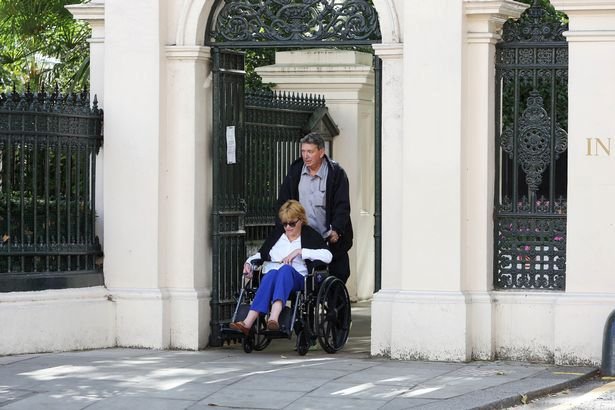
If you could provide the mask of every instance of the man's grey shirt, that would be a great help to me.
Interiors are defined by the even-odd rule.
[[[299,199],[306,211],[309,225],[321,234],[325,239],[330,229],[326,224],[326,184],[328,173],[328,165],[324,160],[315,176],[311,176],[309,170],[304,163],[298,188],[299,192]]]

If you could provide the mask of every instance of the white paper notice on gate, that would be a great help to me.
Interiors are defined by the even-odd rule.
[[[227,164],[236,164],[236,147],[235,130],[235,126],[227,126],[226,129],[227,156]]]

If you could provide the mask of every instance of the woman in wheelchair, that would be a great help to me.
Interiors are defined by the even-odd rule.
[[[271,305],[267,329],[273,331],[279,330],[279,316],[290,295],[304,287],[304,278],[312,268],[312,262],[317,260],[328,264],[332,260],[332,255],[321,235],[307,224],[307,218],[305,210],[297,200],[289,200],[283,204],[279,211],[278,215],[282,224],[274,229],[257,253],[246,260],[243,269],[244,276],[251,278],[253,270],[252,261],[258,259],[272,262],[265,266],[264,275],[258,288],[246,318],[242,321],[230,323],[231,328],[242,332],[247,336],[260,314],[267,314]]]

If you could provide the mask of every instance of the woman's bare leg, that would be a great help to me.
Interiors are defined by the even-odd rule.
[[[249,310],[249,311],[246,317],[243,321],[245,326],[249,328],[251,328],[254,323],[260,314],[257,311],[253,310]]]
[[[269,316],[269,320],[272,320],[277,322],[279,321],[279,317],[283,307],[282,301],[280,300],[276,300],[272,305],[270,314]]]

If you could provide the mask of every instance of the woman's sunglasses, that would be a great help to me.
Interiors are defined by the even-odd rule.
[[[284,228],[288,226],[292,228],[294,228],[298,222],[298,220],[294,220],[296,221],[288,222],[283,222],[282,224]]]

